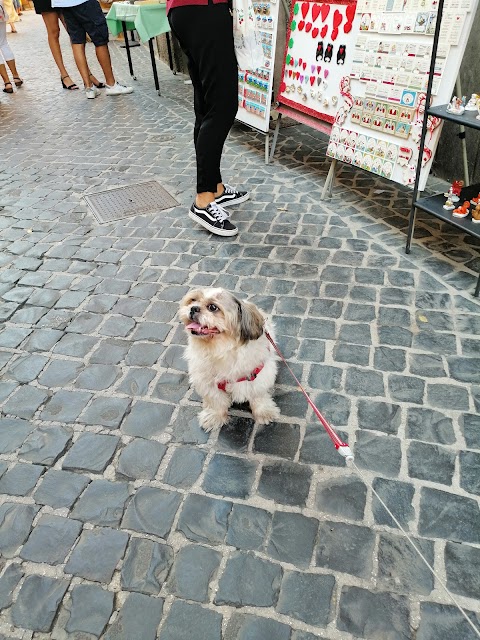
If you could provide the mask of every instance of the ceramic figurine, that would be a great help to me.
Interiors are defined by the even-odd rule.
[[[472,94],[470,99],[466,105],[465,108],[466,111],[477,111],[477,103],[479,98],[478,94]]]
[[[445,203],[442,207],[446,210],[451,210],[455,208],[455,206],[452,200],[451,201],[451,196],[450,192],[443,195],[447,198]]]
[[[464,181],[462,180],[457,180],[452,183],[452,185],[450,189],[452,194],[452,198],[451,198],[453,202],[458,202],[460,198],[461,192],[462,189],[464,185]]]
[[[462,115],[464,113],[465,109],[465,108],[462,103],[462,98],[455,96],[454,96],[449,104],[446,108],[447,112],[458,115]]]
[[[480,204],[476,206],[476,207],[472,212],[472,222],[475,223],[480,223]]]
[[[461,206],[453,210],[452,215],[455,217],[461,218],[465,218],[467,217],[469,213],[469,209],[470,205],[469,201],[465,201]]]

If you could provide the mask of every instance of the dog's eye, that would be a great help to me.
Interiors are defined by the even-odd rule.
[[[214,312],[218,311],[219,308],[215,304],[211,303],[207,305],[207,308],[210,312]]]

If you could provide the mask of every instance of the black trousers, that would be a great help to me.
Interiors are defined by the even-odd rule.
[[[197,193],[217,191],[217,183],[222,182],[220,169],[221,157],[225,140],[234,121],[238,106],[238,74],[233,39],[233,29],[232,20],[227,3],[185,6],[173,8],[169,13],[168,17],[171,28],[187,57],[188,67],[194,90],[194,104],[195,116],[194,139],[197,167]]]

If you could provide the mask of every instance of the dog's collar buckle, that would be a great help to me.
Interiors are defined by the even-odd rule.
[[[249,375],[236,380],[235,382],[250,381],[255,380],[258,375],[264,367],[264,363],[255,368]],[[223,380],[217,384],[218,389],[225,392],[227,384],[229,384],[229,380]]]

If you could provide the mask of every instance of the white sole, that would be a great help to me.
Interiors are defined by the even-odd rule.
[[[189,210],[188,216],[193,220],[198,224],[199,224],[207,230],[213,234],[225,237],[232,237],[238,234],[238,228],[233,231],[227,231],[213,227],[206,222],[200,219],[193,213]]]
[[[223,207],[233,206],[242,203],[250,199],[250,194],[248,193],[243,196],[234,200],[228,201],[226,201],[222,203],[216,203]]]

